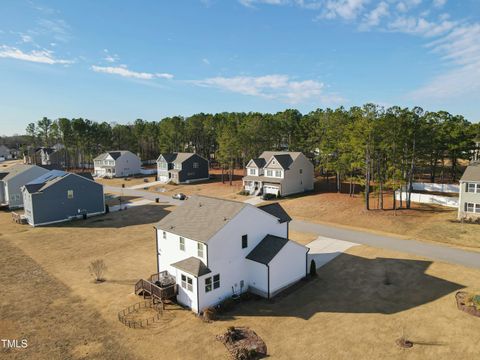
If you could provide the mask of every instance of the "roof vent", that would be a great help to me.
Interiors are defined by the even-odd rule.
[[[224,217],[224,221],[227,221],[229,219],[226,217]]]

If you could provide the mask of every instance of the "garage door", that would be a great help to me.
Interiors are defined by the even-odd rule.
[[[275,186],[270,186],[266,185],[265,187],[264,185],[264,193],[275,194],[276,196],[279,192],[279,188]]]

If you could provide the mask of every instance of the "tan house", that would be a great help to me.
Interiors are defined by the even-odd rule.
[[[243,179],[244,190],[254,195],[271,194],[283,196],[314,190],[314,166],[302,152],[290,152],[280,151],[276,152],[266,151],[261,154],[259,158],[251,159],[246,166],[247,175]]]

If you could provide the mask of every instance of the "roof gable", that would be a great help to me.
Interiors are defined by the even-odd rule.
[[[469,165],[466,169],[460,180],[461,181],[463,181],[480,182],[480,162],[474,162]]]
[[[268,234],[247,256],[246,258],[253,261],[266,265],[270,263],[273,259],[290,240],[285,238],[272,235]]]
[[[171,264],[171,266],[194,276],[199,277],[207,274],[211,272],[211,270],[199,259],[195,257],[189,257],[189,258],[179,261],[175,263]]]
[[[258,206],[258,208],[278,218],[280,222],[281,223],[288,222],[292,220],[292,219],[284,209],[279,203],[273,203],[271,204],[264,205],[262,206]]]

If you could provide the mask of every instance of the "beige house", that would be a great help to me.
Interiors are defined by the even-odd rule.
[[[251,159],[246,166],[247,175],[243,179],[244,190],[254,195],[271,194],[283,196],[314,190],[314,166],[302,152],[290,152],[280,151],[276,152],[266,151],[261,154],[259,158]]]
[[[476,218],[480,218],[480,161],[477,161],[470,164],[465,171],[460,181],[459,204],[458,217],[459,219],[468,218],[472,219]]]

